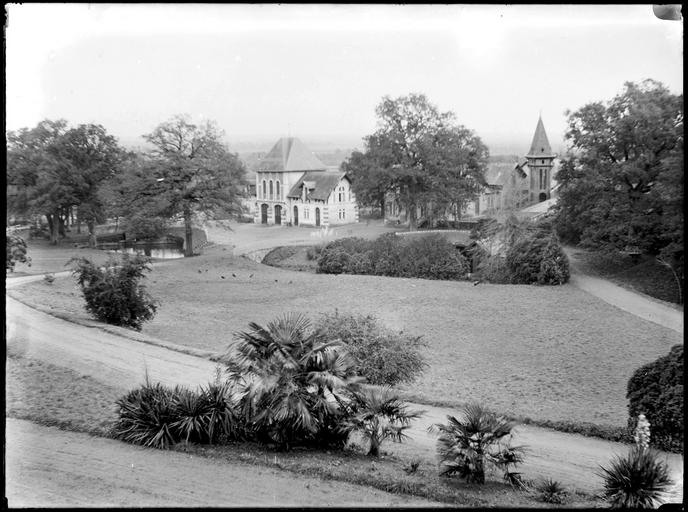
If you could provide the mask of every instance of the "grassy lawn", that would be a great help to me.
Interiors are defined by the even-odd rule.
[[[222,353],[231,341],[233,333],[247,328],[249,321],[263,323],[292,310],[314,316],[327,311],[374,314],[391,328],[422,336],[428,341],[427,360],[430,366],[417,382],[403,389],[408,397],[425,402],[455,406],[476,399],[505,414],[539,420],[588,422],[602,425],[625,426],[627,417],[625,392],[628,379],[636,368],[668,353],[670,347],[683,341],[680,334],[628,314],[571,286],[550,287],[478,284],[369,276],[327,275],[270,267],[232,256],[232,251],[216,245],[194,259],[170,260],[150,273],[147,282],[151,294],[162,302],[156,318],[143,327],[143,333],[181,345]],[[59,278],[52,285],[39,281],[9,292],[24,301],[87,318],[79,291],[71,278]]]
[[[172,448],[193,455],[220,459],[229,463],[248,463],[270,467],[305,475],[368,486],[391,492],[423,497],[455,505],[474,507],[516,506],[530,508],[548,506],[537,500],[535,492],[519,492],[495,479],[482,486],[466,484],[457,479],[440,478],[434,465],[422,462],[415,472],[409,473],[405,470],[412,461],[384,454],[381,458],[373,460],[365,456],[355,446],[345,451],[326,451],[295,450],[290,452],[277,452],[252,443],[236,443],[224,446],[210,446],[188,445],[182,443]],[[124,394],[123,390],[107,386],[92,378],[55,365],[25,358],[19,350],[10,350],[6,359],[6,415],[64,429],[108,437],[110,424],[116,419],[115,400]],[[570,497],[568,505],[574,507],[600,506],[592,497],[576,493]]]

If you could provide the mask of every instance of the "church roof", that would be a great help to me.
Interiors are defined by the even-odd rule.
[[[553,153],[547,137],[541,117],[540,117],[536,128],[529,152],[526,156],[529,157],[551,157],[555,156]]]
[[[309,171],[304,174],[291,189],[287,195],[290,198],[301,198],[301,187],[305,185],[308,187],[307,199],[312,199],[326,201],[331,193],[342,178],[346,176],[346,172],[336,171]]]
[[[267,155],[259,161],[258,171],[324,171],[326,167],[297,137],[280,138]]]

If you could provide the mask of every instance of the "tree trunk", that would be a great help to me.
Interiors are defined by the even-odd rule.
[[[87,225],[89,233],[89,239],[88,244],[90,248],[94,248],[95,250],[97,243],[97,239],[95,231],[95,219],[92,218],[87,221]]]
[[[184,218],[185,232],[185,251],[184,256],[189,257],[193,256],[192,228],[191,219],[191,210],[189,206],[184,206],[183,214]]]
[[[369,451],[367,455],[373,457],[379,457],[380,446],[380,442],[377,436],[371,436],[370,441],[370,447]]]
[[[417,226],[417,215],[416,206],[415,204],[411,204],[408,208],[409,230],[410,231],[415,231]]]

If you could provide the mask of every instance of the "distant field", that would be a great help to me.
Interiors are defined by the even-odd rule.
[[[149,292],[162,302],[156,318],[144,326],[143,333],[182,345],[220,352],[232,341],[232,333],[245,329],[250,321],[264,323],[287,311],[299,311],[313,316],[328,311],[374,314],[391,328],[423,336],[429,343],[427,355],[430,366],[423,377],[405,390],[420,400],[457,404],[471,400],[482,400],[501,412],[543,420],[588,422],[618,426],[626,425],[625,383],[636,368],[667,353],[672,345],[683,342],[680,334],[628,314],[571,286],[549,287],[479,284],[349,275],[322,275],[270,267],[232,256],[231,250],[219,245],[192,259],[168,261],[148,275]],[[57,279],[53,285],[39,281],[9,292],[27,301],[87,319],[78,289],[71,278]]]

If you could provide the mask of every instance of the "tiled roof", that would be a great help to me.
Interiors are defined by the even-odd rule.
[[[554,156],[545,131],[541,117],[540,116],[530,148],[527,156],[542,157],[549,157]]]
[[[489,162],[485,175],[485,180],[488,185],[505,185],[508,181],[515,166],[515,164],[511,162]]]
[[[281,138],[277,142],[266,156],[259,161],[258,171],[324,171],[327,167],[297,138],[289,137],[291,138]]]
[[[305,173],[291,189],[286,197],[295,198],[301,198],[301,189],[305,182],[308,182],[309,189],[307,197],[311,199],[326,201],[329,196],[339,182],[341,178],[345,177],[346,173],[338,171],[310,171]]]

